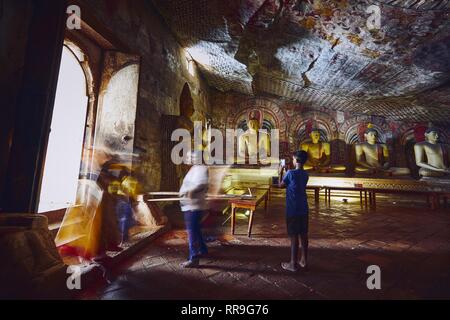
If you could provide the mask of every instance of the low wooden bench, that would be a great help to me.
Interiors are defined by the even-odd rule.
[[[425,191],[411,190],[383,189],[381,188],[359,187],[347,187],[329,186],[325,186],[325,201],[329,206],[331,203],[331,190],[340,191],[355,191],[360,193],[360,201],[361,207],[363,204],[363,198],[365,207],[372,206],[370,207],[376,208],[376,193],[395,194],[405,194],[422,195],[427,197],[427,202],[430,206],[432,210],[436,210],[440,206],[440,202],[439,197],[443,194],[450,194],[447,192]]]

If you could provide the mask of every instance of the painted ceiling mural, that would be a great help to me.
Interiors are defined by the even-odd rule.
[[[200,67],[209,84],[220,91],[233,91],[250,95],[272,95],[319,108],[324,107],[336,110],[383,116],[396,120],[450,122],[450,1],[428,0],[395,1],[343,0],[329,1],[299,0],[152,0],[154,4],[178,39]]]

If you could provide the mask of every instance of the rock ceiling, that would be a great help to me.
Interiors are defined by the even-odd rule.
[[[295,101],[313,107],[323,107],[336,110],[385,116],[393,120],[427,121],[450,123],[450,0],[378,0],[338,0],[334,1],[300,0],[152,0],[155,6],[177,38],[195,60],[210,85],[221,91],[232,91],[250,95],[271,95]],[[379,29],[375,19],[378,8],[380,13]]]

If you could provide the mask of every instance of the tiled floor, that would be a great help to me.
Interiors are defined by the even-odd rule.
[[[110,282],[102,281],[82,291],[78,298],[83,299],[350,299],[391,299],[450,298],[450,208],[431,212],[424,203],[411,199],[400,200],[379,198],[376,211],[359,208],[359,202],[350,200],[348,204],[334,198],[330,208],[324,206],[315,207],[311,201],[309,271],[293,274],[281,270],[280,262],[289,259],[289,243],[285,235],[284,212],[284,199],[273,198],[268,216],[261,210],[256,213],[252,239],[246,236],[247,221],[244,216],[238,221],[237,234],[233,237],[229,235],[229,223],[224,227],[220,227],[223,217],[217,218],[216,227],[206,230],[210,235],[214,232],[217,236],[215,241],[208,243],[211,255],[201,261],[201,267],[197,269],[182,269],[179,265],[187,255],[186,233],[182,230],[172,230],[157,240],[131,259],[116,267],[109,276]],[[381,290],[367,290],[366,281],[369,276],[366,272],[367,267],[374,264],[381,268]]]

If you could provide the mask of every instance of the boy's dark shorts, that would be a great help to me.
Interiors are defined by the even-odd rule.
[[[309,218],[308,214],[303,214],[305,215],[290,216],[286,217],[287,225],[287,232],[289,236],[291,236],[303,234],[307,234],[308,232],[308,226]]]

